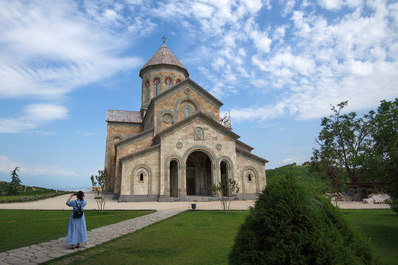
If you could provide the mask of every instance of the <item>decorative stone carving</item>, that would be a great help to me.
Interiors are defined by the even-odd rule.
[[[204,140],[204,132],[202,128],[198,127],[196,129],[195,127],[194,134],[194,139],[197,140]]]
[[[221,150],[222,148],[222,146],[219,142],[217,145],[216,143],[216,148],[217,150]]]
[[[165,115],[163,118],[163,121],[166,123],[170,123],[171,121],[171,117],[169,115]]]
[[[187,87],[188,88],[185,88],[184,92],[187,96],[188,95],[191,93],[191,89]]]
[[[180,149],[183,147],[183,144],[180,142],[177,142],[176,146],[179,150]]]

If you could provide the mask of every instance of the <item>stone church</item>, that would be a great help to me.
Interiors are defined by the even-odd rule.
[[[237,182],[240,188],[239,193],[233,195],[241,199],[256,199],[256,193],[262,190],[266,184],[265,165],[268,161],[251,153],[252,147],[238,140],[239,136],[220,120],[220,107],[224,104],[188,77],[188,71],[169,49],[164,42],[162,46],[140,70],[139,75],[142,79],[141,92],[141,111],[108,110],[106,118],[107,128],[105,167],[110,175],[106,189],[114,193],[114,198],[120,202],[131,201],[178,201],[197,196],[213,199],[212,184],[219,183],[222,175]]]

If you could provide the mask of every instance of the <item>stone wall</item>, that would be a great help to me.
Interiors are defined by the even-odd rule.
[[[122,174],[121,168],[120,159],[126,156],[146,149],[152,146],[153,140],[153,129],[148,131],[144,132],[139,135],[137,135],[129,140],[128,139],[116,145],[117,154],[115,162],[116,166],[115,178],[114,193],[120,194],[121,189],[121,178]]]
[[[191,123],[170,133],[161,140],[161,151],[160,158],[163,164],[160,170],[161,181],[160,188],[160,195],[170,195],[169,182],[169,168],[171,160],[177,160],[179,167],[179,185],[178,185],[181,195],[186,195],[186,161],[189,155],[195,151],[199,151],[204,153],[209,157],[212,164],[213,184],[219,181],[220,175],[219,165],[223,161],[227,162],[230,168],[230,174],[233,179],[236,171],[236,166],[234,162],[236,157],[234,140],[224,135],[219,131],[201,120],[196,120]],[[203,134],[198,135],[197,131],[198,129],[203,130]]]
[[[141,124],[127,123],[108,122],[107,131],[106,145],[105,158],[105,163],[104,167],[108,172],[110,176],[109,184],[105,189],[109,191],[114,191],[115,176],[116,170],[116,165],[115,144],[127,138],[137,134],[141,133],[143,129]]]
[[[265,168],[263,163],[255,161],[256,160],[246,157],[241,154],[237,154],[236,159],[238,176],[237,174],[238,183],[241,188],[241,195],[250,194],[254,194],[261,191],[265,188],[266,182]]]
[[[157,148],[122,161],[122,178],[121,182],[122,186],[120,194],[124,196],[132,195],[145,196],[159,195],[159,148]]]
[[[155,104],[154,111],[155,115],[154,116],[155,134],[168,127],[173,124],[185,119],[185,109],[186,107],[190,108],[189,116],[199,111],[203,112],[217,121],[220,116],[219,108],[210,103],[209,101],[189,86],[184,86],[175,93],[160,101]],[[170,117],[165,119],[166,116]]]

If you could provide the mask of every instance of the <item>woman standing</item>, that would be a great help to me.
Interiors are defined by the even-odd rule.
[[[83,191],[79,191],[76,195],[78,199],[71,201],[71,199],[76,194],[72,194],[68,200],[67,199],[66,205],[73,207],[73,211],[71,215],[68,227],[67,244],[71,246],[72,249],[80,247],[80,243],[83,243],[87,241],[87,235],[86,224],[84,212],[82,218],[74,218],[74,212],[79,210],[79,208],[83,209],[88,203],[84,200],[84,195]]]

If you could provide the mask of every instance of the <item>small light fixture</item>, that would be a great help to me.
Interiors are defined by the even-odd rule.
[[[196,203],[192,203],[191,206],[192,210],[195,210],[196,208]]]

